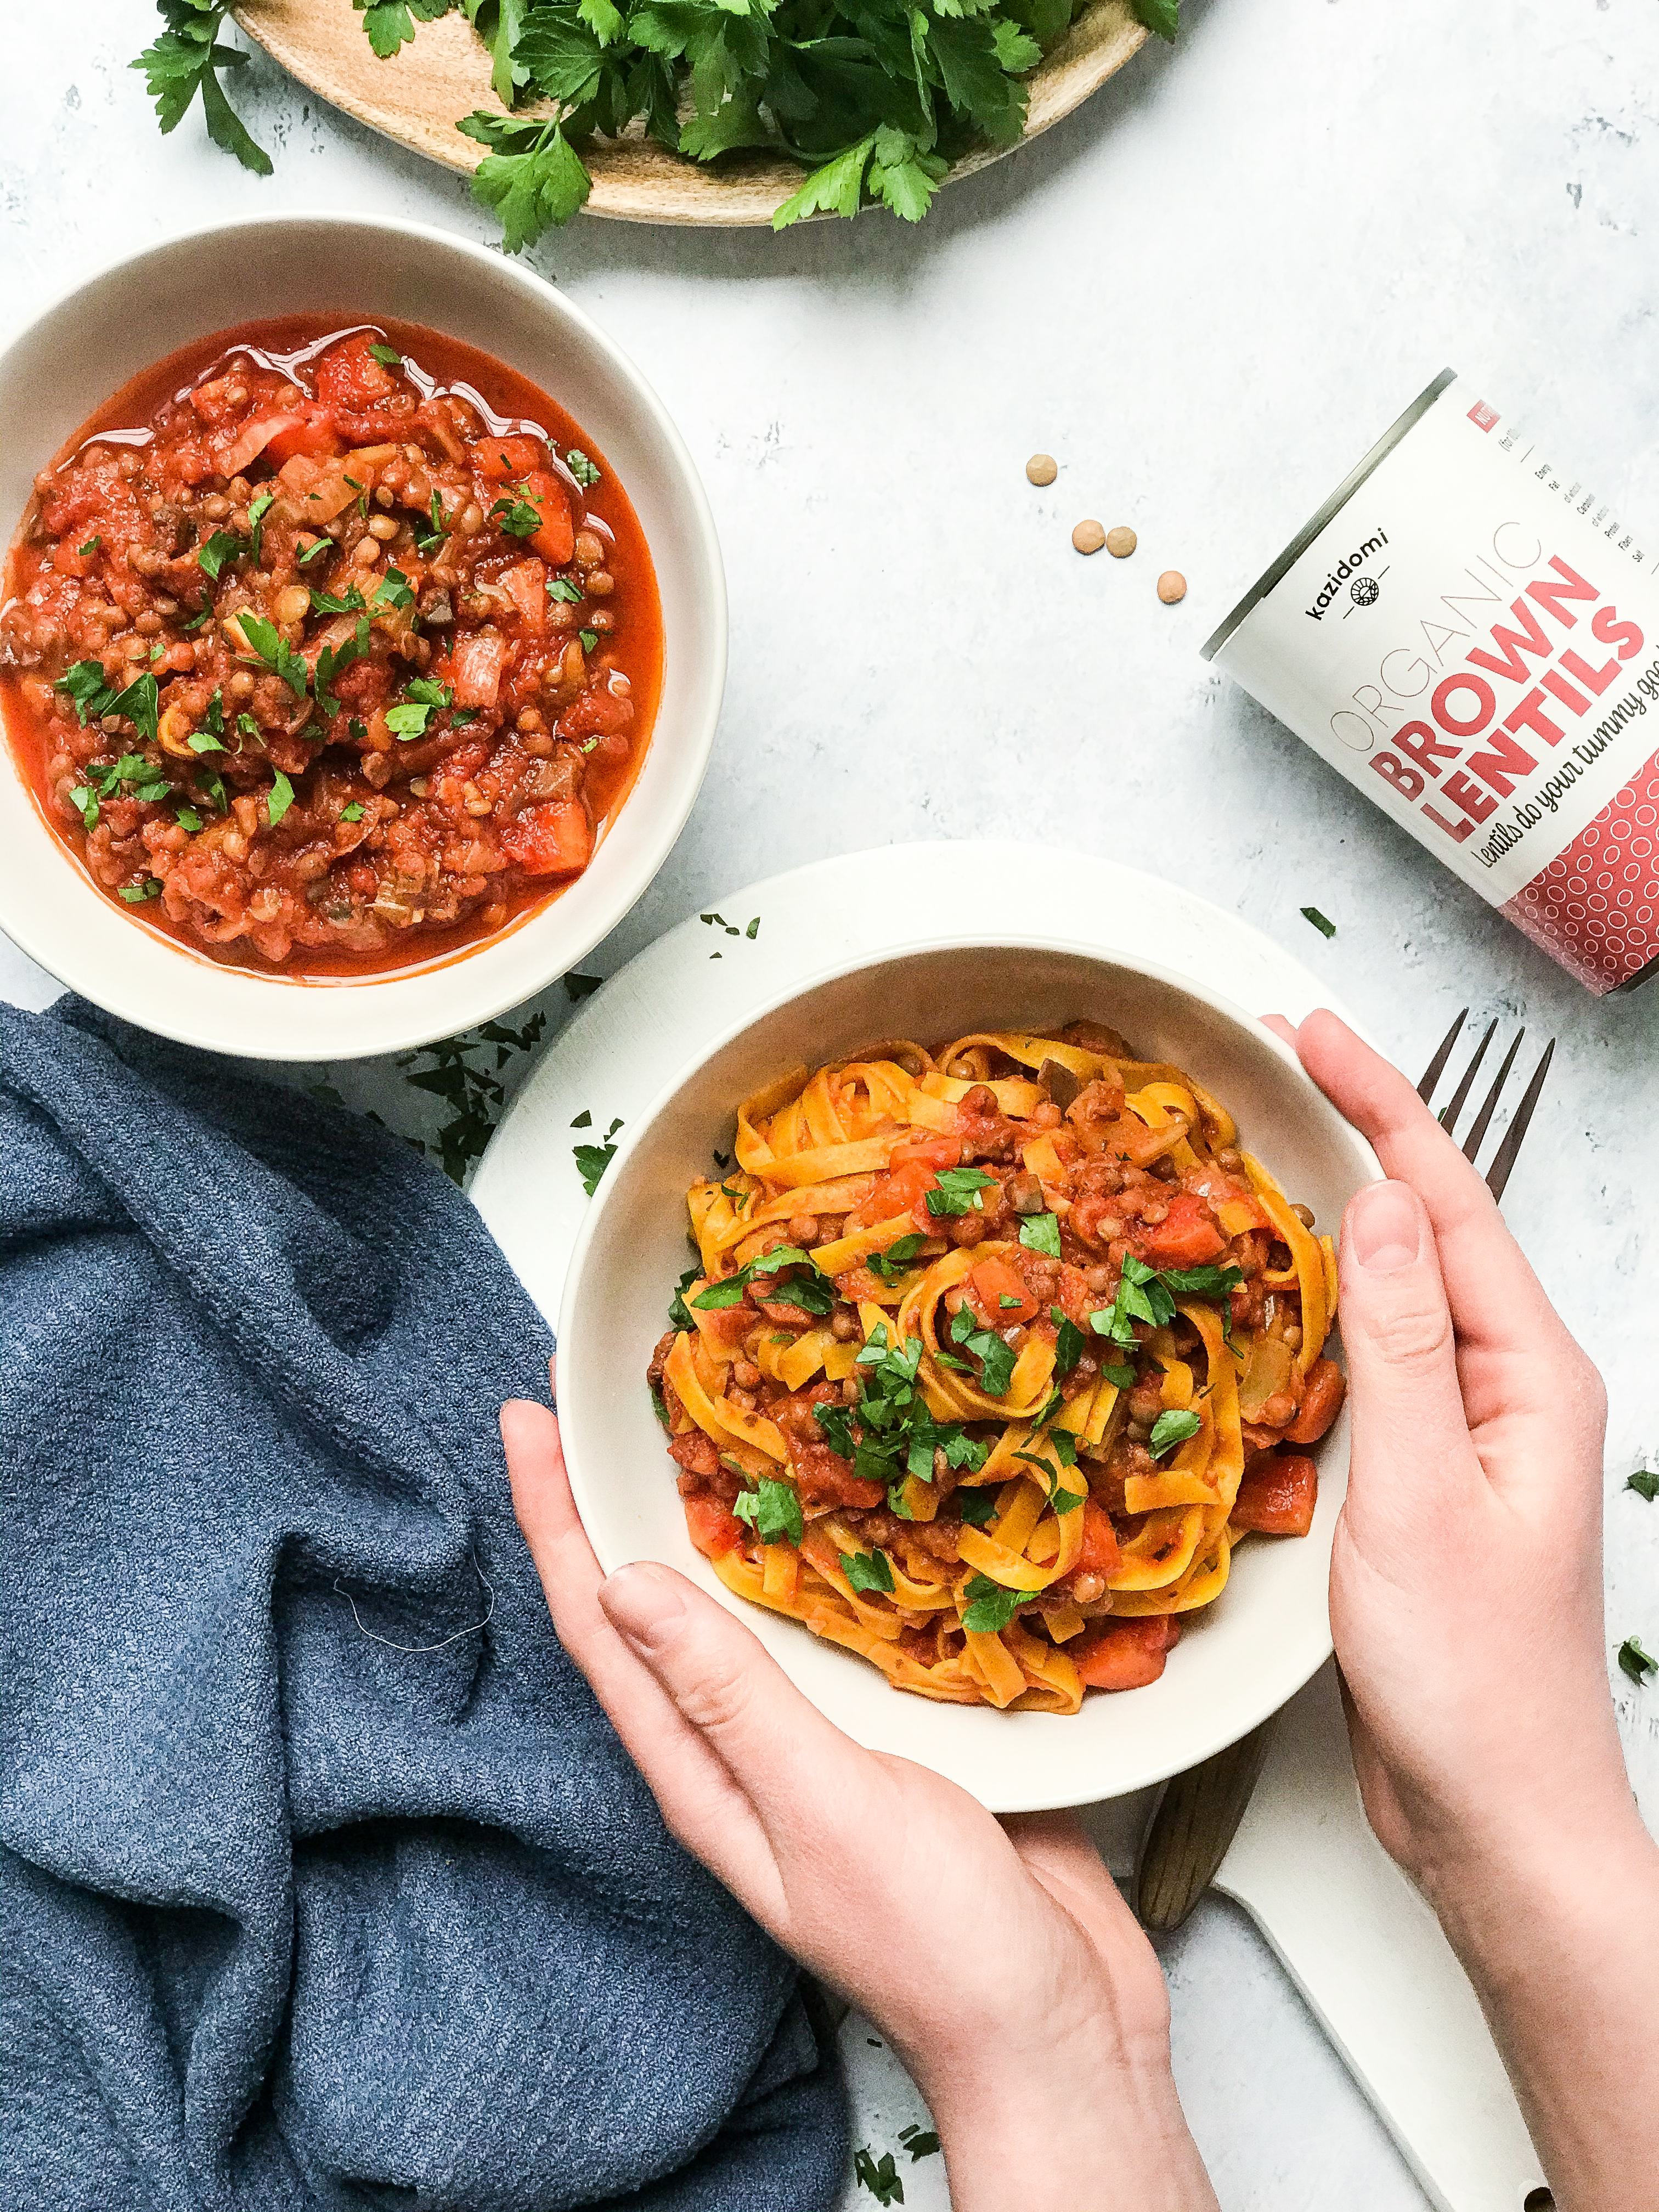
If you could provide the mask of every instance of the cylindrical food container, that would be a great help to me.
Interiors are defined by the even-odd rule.
[[[1659,963],[1659,590],[1653,565],[1607,507],[1449,369],[1404,413],[1223,623],[1202,649],[1330,763],[1597,995],[1638,982]]]

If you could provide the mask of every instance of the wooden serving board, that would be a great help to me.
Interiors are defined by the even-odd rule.
[[[351,0],[239,0],[233,11],[240,26],[301,82],[358,120],[452,169],[471,173],[486,150],[455,129],[456,121],[477,107],[502,112],[491,87],[489,55],[463,15],[456,12],[418,27],[414,41],[385,61],[374,56]],[[763,153],[733,153],[712,167],[675,155],[650,142],[638,125],[620,141],[597,141],[583,153],[593,180],[586,212],[633,222],[699,226],[763,226],[799,187],[805,172],[795,164]],[[1073,110],[1137,51],[1149,35],[1124,0],[1095,0],[1031,76],[1025,140],[1034,137]],[[954,166],[951,180],[987,166],[1012,149],[985,147]],[[552,112],[544,102],[519,112],[529,116]]]

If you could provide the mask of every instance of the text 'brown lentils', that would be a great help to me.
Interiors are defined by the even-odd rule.
[[[1079,522],[1072,532],[1072,542],[1075,550],[1082,554],[1091,555],[1098,551],[1107,542],[1107,534],[1102,525],[1096,520],[1089,519]]]
[[[1114,527],[1105,534],[1105,546],[1115,557],[1124,558],[1133,553],[1138,541],[1134,530],[1123,524]]]
[[[1184,598],[1187,588],[1186,580],[1180,572],[1170,570],[1163,573],[1158,579],[1157,587],[1158,599],[1165,605],[1173,605]]]
[[[1030,458],[1025,465],[1025,473],[1029,481],[1035,486],[1045,487],[1053,483],[1057,477],[1057,465],[1053,457],[1045,453],[1036,453]]]

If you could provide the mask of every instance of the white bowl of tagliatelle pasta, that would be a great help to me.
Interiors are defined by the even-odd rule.
[[[560,1325],[560,1408],[575,1498],[600,1562],[667,1561],[730,1606],[817,1705],[861,1742],[931,1765],[1001,1812],[1080,1802],[1133,1790],[1194,1764],[1252,1729],[1304,1683],[1330,1650],[1326,1588],[1332,1529],[1346,1481],[1347,1430],[1331,1242],[1348,1197],[1379,1171],[1369,1148],[1257,1020],[1203,987],[1109,954],[1054,943],[945,944],[902,949],[814,979],[717,1042],[662,1092],[619,1146],[574,1250]]]

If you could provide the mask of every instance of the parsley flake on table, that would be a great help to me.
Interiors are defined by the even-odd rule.
[[[1315,907],[1307,906],[1300,908],[1301,915],[1328,939],[1334,938],[1336,933],[1336,925]]]
[[[591,995],[599,988],[604,978],[570,970],[562,979],[568,998],[574,1002],[577,1002]]]
[[[757,1489],[739,1493],[732,1508],[737,1518],[752,1527],[763,1543],[772,1544],[785,1540],[799,1547],[805,1527],[799,1495],[789,1483],[762,1476]]]
[[[1659,1672],[1659,1661],[1645,1650],[1638,1638],[1632,1636],[1624,1640],[1618,1650],[1617,1660],[1620,1669],[1630,1680],[1640,1688],[1649,1677]]]
[[[931,2130],[923,2130],[915,2123],[899,2131],[898,2141],[901,2146],[908,2151],[913,2163],[928,2156],[937,2154],[940,2149],[940,2141],[937,2133]]]
[[[982,1211],[982,1191],[996,1184],[997,1178],[975,1167],[959,1167],[939,1170],[936,1185],[926,1193],[927,1211],[935,1218],[964,1215],[973,1211]]]
[[[878,2204],[884,2208],[904,2202],[903,2184],[896,2171],[893,2153],[886,2151],[878,2162],[866,2147],[860,2147],[854,2154],[854,2172],[860,2185],[875,2197]]]
[[[1634,1471],[1629,1475],[1624,1486],[1651,1504],[1659,1499],[1659,1471],[1641,1468]]]

